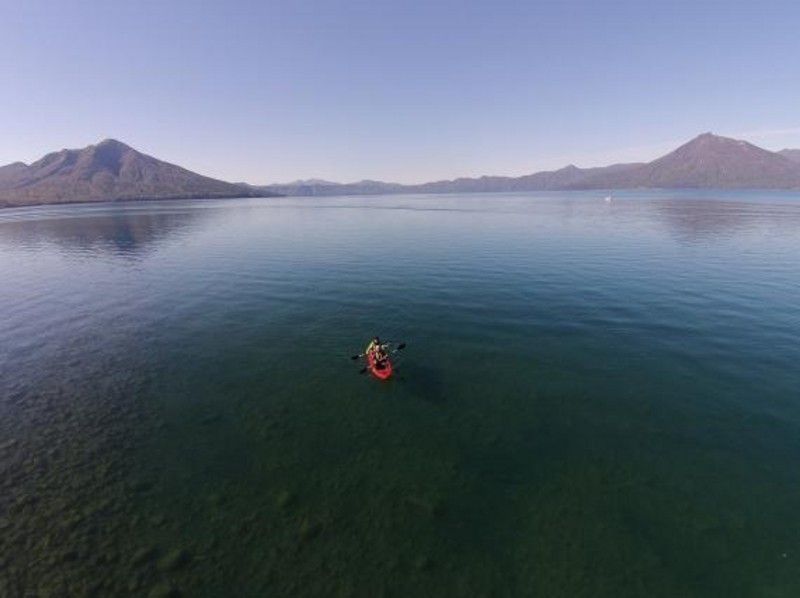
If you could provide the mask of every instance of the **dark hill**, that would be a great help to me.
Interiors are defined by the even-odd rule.
[[[0,205],[10,206],[78,202],[154,199],[221,198],[274,195],[270,192],[234,184],[203,176],[144,154],[116,140],[109,139],[82,149],[67,149],[51,153],[31,164],[15,163],[0,168]]]
[[[792,188],[800,186],[800,167],[784,156],[758,147],[747,142],[706,133],[699,136],[668,154],[634,170],[613,175],[604,174],[590,180],[596,186],[607,187],[704,188]]]

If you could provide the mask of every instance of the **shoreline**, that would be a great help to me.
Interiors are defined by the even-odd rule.
[[[797,194],[800,201],[800,188],[735,188],[713,187],[638,187],[636,188],[602,189],[547,189],[480,191],[406,191],[390,193],[358,193],[295,195],[279,194],[237,195],[190,195],[158,197],[124,198],[93,200],[74,200],[20,204],[0,204],[0,210],[63,206],[124,203],[142,203],[164,201],[224,200],[245,199],[297,199],[301,198],[314,199],[339,198],[395,197],[413,195],[438,196],[467,195],[473,196],[505,194],[544,193],[587,193],[593,191],[604,193],[656,192],[694,193],[779,193],[783,194],[792,193]]]
[[[198,200],[210,200],[270,198],[279,198],[287,196],[275,194],[267,195],[188,195],[182,196],[148,197],[123,198],[92,200],[71,200],[52,202],[42,202],[19,204],[8,204],[0,203],[0,210],[11,209],[16,209],[47,206],[62,206],[96,204],[104,204],[165,201]]]

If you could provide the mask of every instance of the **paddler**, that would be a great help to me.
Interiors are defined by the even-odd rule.
[[[378,336],[375,336],[365,350],[364,354],[368,356],[371,355],[376,366],[381,366],[384,361],[387,357],[386,350],[387,345],[383,344]]]

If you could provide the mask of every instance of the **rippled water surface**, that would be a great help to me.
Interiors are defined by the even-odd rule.
[[[608,203],[596,193],[473,195],[162,202],[0,210],[0,595],[383,596],[799,596],[800,582],[800,196],[787,193],[623,192]],[[362,374],[351,359],[374,333],[406,343],[393,380],[383,384]]]

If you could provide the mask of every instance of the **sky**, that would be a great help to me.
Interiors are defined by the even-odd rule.
[[[343,181],[374,179],[409,183],[483,174],[520,175],[573,163],[582,166],[652,159],[705,131],[747,139],[767,149],[800,146],[800,3],[794,1],[522,1],[351,0],[345,1],[75,1],[0,0],[0,165],[19,160],[30,162],[53,150],[85,146],[111,136],[149,154],[213,177],[257,184],[315,178]]]

